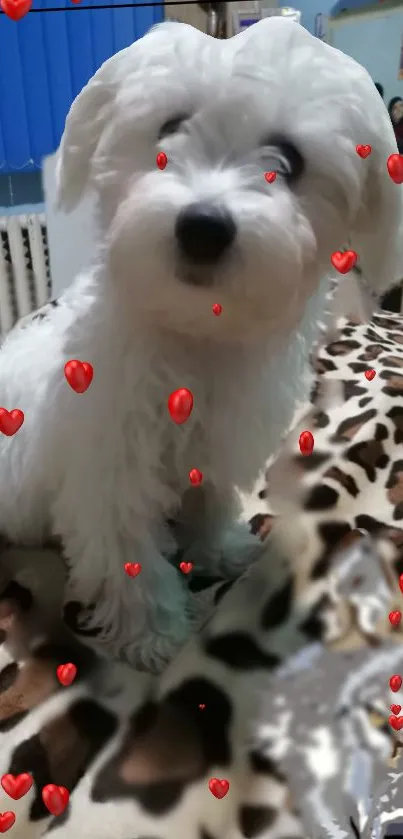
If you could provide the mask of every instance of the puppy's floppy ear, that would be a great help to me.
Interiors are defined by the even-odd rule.
[[[350,237],[349,247],[357,252],[361,279],[362,293],[366,297],[365,306],[367,315],[371,316],[376,307],[376,300],[403,278],[403,186],[394,183],[388,174],[387,161],[391,154],[398,154],[393,128],[386,109],[372,81],[368,78],[369,87],[365,88],[365,96],[362,101],[363,124],[356,142],[371,145],[372,149],[371,154],[365,159],[358,161],[365,169],[364,189],[361,202]]]
[[[57,182],[58,206],[68,212],[75,207],[83,196],[89,181],[91,160],[96,149],[104,127],[108,121],[116,89],[116,67],[123,53],[118,53],[103,64],[82,90],[73,103],[68,114],[58,154],[57,167]]]

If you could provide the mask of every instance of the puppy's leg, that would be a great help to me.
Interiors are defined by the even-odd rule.
[[[64,611],[64,618],[70,629],[82,640],[102,655],[125,660],[137,668],[157,672],[169,662],[189,636],[189,605],[185,581],[180,571],[170,565],[158,544],[144,531],[144,522],[139,520],[134,539],[125,539],[115,529],[98,531],[96,538],[84,537],[79,552],[70,553],[70,540],[66,540],[67,556],[74,556],[74,562],[69,561],[69,577],[66,588]],[[134,577],[124,569],[127,562],[138,566],[130,573],[138,573]]]
[[[240,504],[236,491],[230,489],[217,489],[209,483],[199,488],[193,488],[185,494],[180,518],[177,527],[177,536],[178,542],[185,552],[185,560],[194,562],[195,571],[206,572],[212,576],[222,577],[226,579],[235,579],[246,570],[255,559],[260,555],[261,543],[258,538],[251,533],[249,525],[239,520]]]
[[[190,635],[208,617],[211,606],[211,596],[189,594],[186,579],[179,569],[168,563],[167,555],[173,553],[173,544],[167,540],[164,530],[153,532],[152,522],[157,516],[131,518],[132,539],[125,539],[119,531],[116,518],[105,515],[96,528],[89,523],[94,521],[87,502],[85,518],[79,523],[80,541],[70,539],[67,530],[64,535],[67,556],[72,557],[64,609],[65,620],[72,631],[79,635],[81,640],[102,654],[127,660],[137,668],[158,672],[172,659]],[[205,575],[227,579],[236,579],[260,551],[260,542],[250,535],[247,528],[238,527],[242,538],[236,539],[231,530],[225,531],[230,519],[228,508],[216,503],[215,493],[198,493],[187,497],[175,534],[187,560],[194,562],[195,570]],[[126,562],[141,565],[141,571],[133,579],[125,571]],[[61,515],[65,516],[65,501],[60,501]]]
[[[121,448],[122,433],[116,440],[115,429],[111,427],[109,445],[98,450],[90,433],[83,441],[83,454],[71,459],[52,507],[52,517],[55,529],[62,539],[68,566],[68,579],[65,598],[65,616],[72,630],[83,627],[81,638],[102,654],[116,658],[124,658],[137,668],[158,671],[172,658],[187,638],[189,631],[188,592],[183,574],[169,563],[168,557],[176,547],[165,525],[167,513],[175,498],[161,483],[159,472],[151,458],[160,456],[151,449],[151,456],[141,461],[137,448],[134,453]],[[88,464],[88,468],[82,468],[83,461]],[[72,616],[75,627],[68,618]]]

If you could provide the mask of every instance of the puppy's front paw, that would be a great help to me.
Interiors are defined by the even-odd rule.
[[[220,569],[223,576],[229,579],[235,579],[243,574],[260,556],[264,548],[260,537],[251,532],[251,528],[248,522],[237,522],[230,528],[223,532],[220,546],[221,548],[221,565]]]
[[[121,658],[139,671],[155,674],[161,673],[165,668],[174,658],[189,638],[191,633],[191,624],[181,619],[176,626],[174,619],[173,621],[172,630],[169,634],[149,631],[141,638],[141,643],[137,642],[132,644],[125,645],[122,651]]]
[[[137,670],[153,673],[160,673],[186,642],[191,634],[192,622],[189,609],[182,609],[169,615],[166,610],[157,606],[153,610],[153,628],[147,627],[142,634],[133,631],[133,640],[125,640],[130,633],[126,626],[125,639],[110,635],[107,627],[102,627],[94,622],[95,606],[86,606],[76,600],[70,600],[64,604],[63,615],[64,621],[70,630],[87,646],[103,657],[127,662]]]
[[[185,552],[184,561],[192,563],[195,570],[200,574],[207,573],[212,577],[224,580],[235,580],[240,576],[258,559],[261,554],[263,547],[261,538],[251,532],[250,524],[239,522],[223,532],[215,544],[194,544]]]

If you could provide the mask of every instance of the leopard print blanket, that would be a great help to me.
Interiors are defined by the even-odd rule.
[[[310,405],[247,505],[253,531],[267,538],[262,556],[239,582],[214,584],[214,614],[160,678],[134,673],[124,664],[100,661],[59,622],[44,615],[29,587],[17,579],[5,581],[0,604],[0,830],[16,839],[36,839],[50,831],[56,839],[200,839],[371,839],[403,835],[403,765],[399,711],[389,704],[403,705],[402,690],[391,692],[388,679],[403,672],[400,577],[403,568],[403,318],[382,313],[369,326],[343,319],[338,338],[321,350],[316,361],[318,375]],[[307,458],[297,448],[300,430],[310,430],[316,439],[313,453]],[[60,665],[74,664],[78,671],[70,685],[60,684]]]

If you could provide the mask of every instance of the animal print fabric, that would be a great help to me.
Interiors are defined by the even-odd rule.
[[[287,440],[277,462],[271,465],[256,497],[251,526],[266,541],[261,557],[239,582],[215,584],[211,591],[215,604],[212,616],[159,679],[135,673],[125,665],[100,661],[61,626],[44,626],[30,591],[15,580],[5,585],[0,602],[0,773],[32,772],[34,783],[28,794],[16,802],[0,790],[0,812],[11,810],[17,813],[11,839],[36,839],[48,832],[55,839],[246,839],[368,839],[403,835],[403,791],[402,734],[389,726],[390,702],[403,704],[402,692],[390,693],[389,676],[403,671],[402,626],[392,626],[387,614],[403,605],[398,579],[403,570],[402,486],[403,398],[403,320],[382,313],[368,327],[343,319],[338,338],[317,355],[317,381],[305,417]],[[43,803],[40,789],[49,782],[69,788],[70,802],[63,814],[52,819]],[[79,674],[71,687],[62,687],[55,676],[58,663],[75,661]],[[307,428],[315,434],[315,448],[311,457],[303,457],[298,450],[298,433]],[[228,794],[217,800],[208,787],[212,778],[229,780]],[[375,369],[375,378],[365,378],[367,369]]]
[[[260,503],[252,505],[250,499],[246,500],[248,512],[254,512],[253,524],[270,532],[274,516],[267,516],[267,502],[275,514],[279,478],[285,462],[287,479],[290,471],[288,460],[294,464],[293,484],[297,483],[300,496],[298,515],[303,518],[308,544],[304,550],[308,564],[314,556],[318,562],[317,575],[326,565],[326,557],[330,549],[354,528],[363,528],[378,540],[383,539],[388,545],[387,552],[394,554],[395,570],[403,570],[403,317],[384,313],[375,317],[370,325],[358,324],[346,319],[340,319],[338,337],[321,350],[315,362],[317,374],[311,401],[299,423],[287,439],[285,451],[281,458],[281,469],[269,467],[264,481],[259,483],[256,490]],[[312,455],[305,457],[299,452],[298,441],[300,432],[306,429],[314,433],[315,445]],[[289,485],[281,494],[291,493]]]

